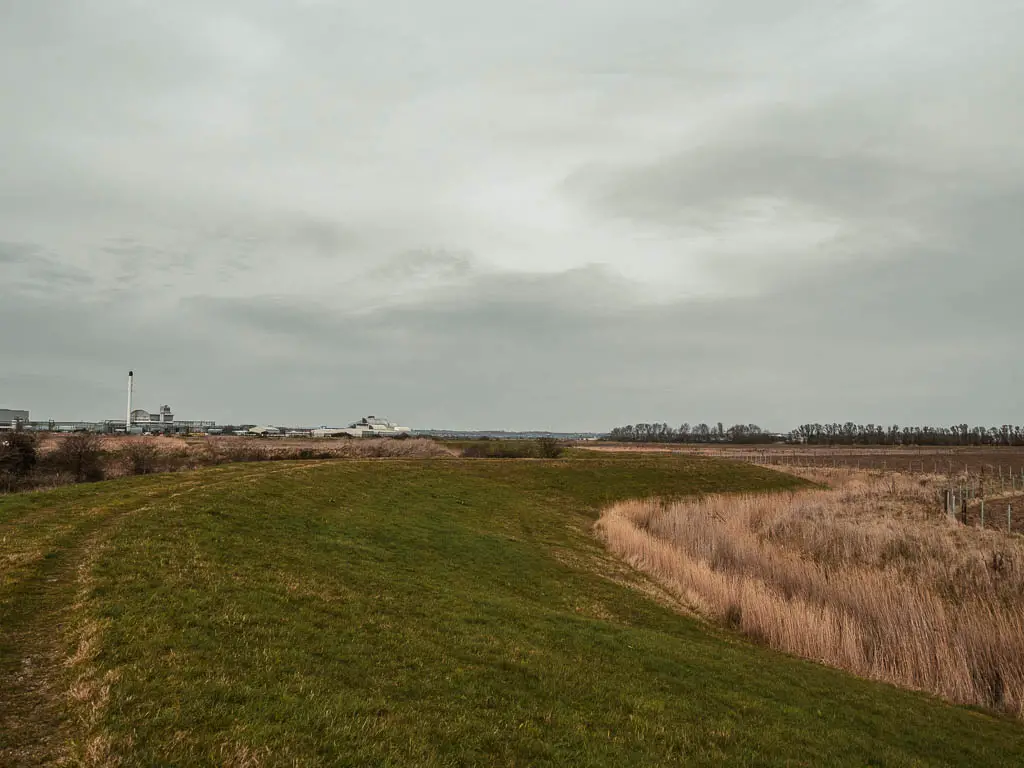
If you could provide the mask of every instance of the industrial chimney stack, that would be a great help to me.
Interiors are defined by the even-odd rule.
[[[128,378],[128,396],[126,418],[126,434],[130,432],[131,426],[132,405],[133,387],[133,371],[129,371]]]

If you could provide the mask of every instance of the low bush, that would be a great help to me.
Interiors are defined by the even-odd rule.
[[[121,451],[126,470],[129,474],[138,475],[145,475],[158,471],[160,464],[160,453],[154,444],[142,441],[137,441],[131,443]]]
[[[35,468],[38,459],[37,442],[35,436],[30,433],[20,431],[4,432],[0,438],[0,473],[8,474],[17,477],[23,477],[31,472]]]
[[[46,457],[45,465],[56,471],[69,473],[78,482],[92,482],[104,479],[103,453],[101,436],[93,433],[81,432],[62,438],[56,449]]]
[[[565,453],[566,449],[565,445],[560,441],[552,437],[544,437],[537,440],[538,452],[542,458],[559,458]]]
[[[534,446],[527,441],[523,441],[518,443],[490,441],[482,441],[466,445],[462,451],[463,457],[470,458],[535,458],[537,454]]]
[[[545,437],[535,440],[501,440],[483,439],[462,445],[462,456],[468,458],[557,458],[563,455],[566,449],[563,443],[554,438]]]

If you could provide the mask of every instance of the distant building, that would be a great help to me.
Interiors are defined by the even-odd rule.
[[[335,428],[323,426],[312,431],[313,437],[393,437],[410,433],[413,429],[398,424],[387,419],[369,416],[344,428]]]
[[[149,433],[171,433],[178,434],[185,433],[204,432],[216,426],[214,421],[192,420],[182,421],[176,419],[169,405],[161,405],[156,413],[141,409],[133,409],[130,414],[131,423],[127,426],[127,430],[132,434]],[[125,428],[124,421],[106,421],[102,431],[121,431]]]
[[[26,426],[30,420],[28,410],[4,409],[0,409],[0,430],[8,430],[17,428],[19,426]]]
[[[136,409],[131,412],[131,420],[133,425],[144,427],[148,425],[158,424],[172,424],[175,420],[169,405],[161,405],[159,409],[158,413],[151,413],[142,409]]]

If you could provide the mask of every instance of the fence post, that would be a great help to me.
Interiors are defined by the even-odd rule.
[[[1008,533],[1012,533],[1012,504],[1008,503],[1007,508],[1007,517]]]
[[[980,520],[981,528],[985,528],[985,501],[982,497],[980,504]]]

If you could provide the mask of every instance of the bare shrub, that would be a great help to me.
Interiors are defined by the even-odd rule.
[[[0,433],[0,473],[10,474],[15,477],[25,477],[36,467],[38,456],[36,437],[29,432],[15,431]]]
[[[537,440],[538,451],[541,458],[559,458],[565,453],[566,449],[565,445],[557,439],[552,437],[542,437]]]
[[[494,441],[486,439],[467,444],[462,450],[462,456],[468,458],[537,458],[539,454],[536,441],[520,440],[510,440]]]
[[[772,495],[721,495],[667,505],[654,501],[634,501],[615,505],[604,512],[597,529],[611,550],[664,584],[701,613],[713,617],[770,646],[846,669],[856,674],[938,694],[954,702],[986,706],[1024,717],[1024,542],[1019,537],[960,526],[936,510],[937,489],[912,478],[841,470],[814,474],[811,479],[830,480],[834,488]]]
[[[77,482],[90,482],[102,480],[104,476],[102,443],[100,435],[92,433],[83,432],[70,435],[60,440],[56,448],[47,456],[47,464],[56,471],[70,473]]]
[[[123,448],[121,452],[127,473],[135,475],[147,475],[159,470],[161,456],[157,446],[149,442],[141,441],[133,441]]]

